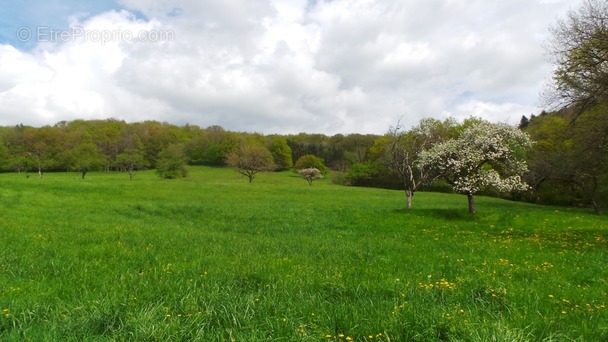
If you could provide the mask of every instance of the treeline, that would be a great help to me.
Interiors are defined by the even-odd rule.
[[[320,134],[274,135],[228,131],[218,126],[204,128],[194,125],[179,126],[155,121],[131,123],[113,119],[103,120],[79,120],[59,123],[53,126],[31,127],[20,125],[13,127],[0,127],[0,172],[44,173],[54,171],[78,171],[83,175],[92,170],[127,171],[132,175],[138,169],[159,169],[176,158],[187,165],[228,166],[228,156],[246,144],[262,146],[272,153],[276,170],[288,170],[301,157],[311,155],[321,158],[332,171],[332,181],[338,184],[402,189],[407,187],[396,163],[396,151],[400,151],[417,174],[416,154],[437,144],[455,138],[477,119],[469,119],[462,123],[451,120],[423,119],[419,125],[408,130],[398,126],[390,128],[385,135],[340,134],[331,136]],[[529,168],[523,179],[530,185],[530,190],[524,193],[507,193],[508,198],[539,203],[590,206],[598,210],[608,202],[608,113],[605,107],[598,106],[581,114],[566,110],[522,118],[519,128],[530,136],[534,143],[528,151],[522,151]],[[452,190],[449,185],[439,179],[432,182],[421,182],[415,190]],[[490,186],[480,193],[499,196]]]
[[[272,153],[277,171],[292,168],[293,162],[306,155],[314,155],[323,159],[326,165],[334,170],[345,171],[354,164],[364,162],[367,158],[368,149],[379,136],[357,134],[328,136],[320,134],[274,135],[265,135],[254,133],[228,131],[219,126],[203,128],[195,125],[178,126],[164,122],[150,121],[130,123],[115,119],[91,120],[62,121],[52,126],[34,127],[20,125],[13,127],[0,127],[0,172],[35,172],[72,171],[85,172],[93,170],[124,171],[129,167],[127,161],[135,161],[139,169],[156,168],[167,153],[179,154],[188,165],[226,166],[228,156],[242,145],[251,144],[264,146]]]

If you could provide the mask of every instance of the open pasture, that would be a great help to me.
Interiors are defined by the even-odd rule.
[[[539,341],[608,341],[608,218],[594,216],[591,210],[545,207],[481,197],[476,198],[478,213],[474,218],[467,213],[466,196],[434,193],[416,193],[413,211],[404,211],[405,195],[398,191],[344,187],[317,180],[312,187],[292,172],[260,174],[252,184],[232,170],[200,167],[190,169],[190,178],[169,181],[159,179],[153,171],[139,173],[132,182],[121,173],[92,173],[83,181],[75,174],[46,174],[44,179],[16,174],[0,174],[0,340],[13,341],[31,340],[248,341]]]

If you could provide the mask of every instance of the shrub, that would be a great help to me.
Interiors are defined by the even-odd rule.
[[[164,179],[174,179],[182,177],[187,177],[188,173],[186,166],[186,158],[184,153],[183,146],[172,144],[160,152],[156,167],[158,175]]]
[[[328,171],[327,167],[324,163],[324,159],[311,155],[304,155],[297,160],[294,166],[296,172],[300,170],[310,168],[314,168],[320,171],[322,175],[326,175]]]

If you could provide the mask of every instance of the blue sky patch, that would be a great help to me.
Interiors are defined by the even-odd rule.
[[[51,29],[56,31],[67,30],[69,26],[70,17],[77,15],[85,18],[97,15],[107,11],[124,9],[114,0],[102,0],[98,1],[88,0],[83,1],[69,0],[49,0],[45,1],[29,0],[3,0],[0,5],[0,44],[9,44],[17,48],[28,50],[35,47],[37,43],[35,37],[38,28],[45,30]]]

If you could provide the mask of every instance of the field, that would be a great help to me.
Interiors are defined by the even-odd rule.
[[[232,170],[197,167],[183,180],[161,180],[151,171],[139,173],[132,182],[122,173],[90,173],[84,181],[75,174],[47,174],[43,180],[18,174],[0,174],[0,341],[71,341],[94,340],[178,341],[536,341],[607,341],[608,333],[608,218],[594,216],[591,210],[546,207],[482,197],[476,198],[478,215],[469,216],[465,195],[416,193],[413,211],[404,211],[405,195],[398,191],[344,187],[317,180],[312,187],[291,172],[259,175],[252,184]]]

